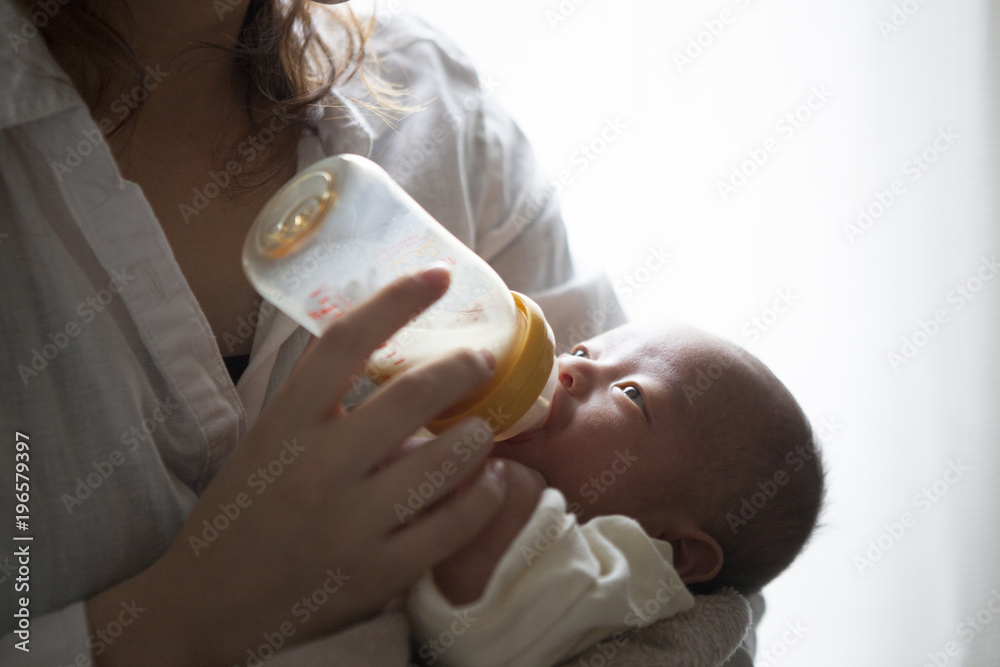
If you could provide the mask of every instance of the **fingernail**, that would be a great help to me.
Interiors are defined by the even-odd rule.
[[[413,276],[415,280],[423,284],[436,289],[445,289],[450,283],[450,274],[447,268],[442,265],[436,265],[417,273]]]
[[[506,487],[506,478],[504,461],[501,459],[494,459],[487,462],[485,469],[485,474],[489,476],[490,481],[502,489]]]
[[[479,351],[490,372],[495,371],[496,367],[496,360],[494,356],[490,351],[484,349]]]

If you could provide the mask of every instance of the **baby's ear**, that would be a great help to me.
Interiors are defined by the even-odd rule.
[[[715,539],[703,531],[696,529],[691,529],[680,535],[675,535],[673,539],[668,539],[673,549],[673,565],[684,584],[691,584],[709,581],[717,575],[723,565],[723,552],[721,547]]]

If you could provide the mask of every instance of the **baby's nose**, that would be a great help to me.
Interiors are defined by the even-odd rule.
[[[558,378],[564,389],[572,395],[578,394],[585,389],[585,385],[584,370],[579,358],[575,357],[558,357],[559,369]]]
[[[566,390],[572,390],[574,383],[574,379],[571,373],[564,370],[559,371],[558,379]]]

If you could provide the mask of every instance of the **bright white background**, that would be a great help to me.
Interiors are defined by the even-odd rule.
[[[495,94],[521,123],[549,174],[568,173],[563,210],[579,258],[603,268],[620,289],[631,319],[673,316],[738,341],[771,366],[803,404],[823,437],[830,488],[823,530],[793,568],[765,591],[769,608],[759,632],[758,665],[1000,665],[1000,615],[987,608],[1000,609],[1000,279],[983,261],[1000,255],[998,216],[998,16],[987,0],[844,0],[822,3],[781,0],[666,2],[643,0],[538,0],[403,0],[402,8],[421,14],[452,37],[499,86]],[[770,138],[774,152],[725,198],[718,187]],[[856,222],[860,206],[880,215],[851,239],[844,226]],[[888,353],[903,354],[903,337],[921,345],[894,368]],[[704,47],[681,65],[675,56],[700,39]],[[899,193],[884,210],[876,204],[896,179]],[[940,311],[944,323],[925,336],[919,326]],[[951,464],[969,469],[952,483],[942,481]],[[944,152],[932,148],[941,130],[954,136]],[[782,292],[792,304],[779,314],[768,311]],[[965,284],[975,295],[960,306],[956,286]],[[781,120],[797,111],[801,121],[793,133]],[[671,254],[665,267],[652,260],[653,249]],[[889,532],[907,511],[912,525]],[[910,161],[927,150],[926,170]],[[937,483],[932,502],[916,497]],[[785,632],[789,624],[799,624],[801,637]],[[725,9],[729,24],[712,24]],[[591,143],[593,160],[579,151]]]

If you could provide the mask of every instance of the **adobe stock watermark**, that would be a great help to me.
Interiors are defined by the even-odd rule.
[[[535,194],[527,198],[520,210],[512,216],[510,225],[519,232],[530,226],[545,209],[551,201],[559,197],[573,186],[581,175],[585,172],[609,150],[611,146],[618,142],[630,127],[629,121],[623,119],[619,114],[611,118],[606,118],[601,129],[589,139],[579,144],[570,157],[568,165],[556,170],[555,175],[546,186],[542,188]]]
[[[745,150],[746,157],[732,167],[727,179],[716,180],[716,188],[722,201],[725,202],[747,184],[751,178],[763,168],[780,149],[783,142],[787,144],[814,117],[815,113],[824,107],[832,97],[832,93],[827,89],[825,83],[817,86],[811,86],[809,93],[804,102],[783,115],[774,125],[777,136],[770,136],[757,146]]]
[[[608,667],[618,663],[613,660],[630,641],[638,631],[656,621],[664,607],[670,604],[679,593],[688,591],[679,578],[660,578],[649,596],[635,612],[629,611],[622,621],[629,629],[618,631],[593,645],[586,651],[574,659],[576,667]]]
[[[782,315],[788,312],[799,299],[791,290],[786,288],[777,290],[770,306],[764,308],[759,314],[748,319],[741,328],[741,333],[752,341],[756,341],[776,323]]]
[[[641,606],[637,611],[628,613],[624,619],[627,626],[637,629],[647,626],[656,620],[664,607],[670,604],[679,593],[689,593],[680,578],[676,575],[669,579],[660,578],[655,589],[652,594]]]
[[[122,636],[126,628],[132,624],[145,609],[138,606],[134,598],[130,603],[121,602],[121,610],[115,620],[110,621],[104,628],[99,629],[93,634],[88,637],[88,646],[93,656],[98,657],[117,639]]]
[[[123,635],[128,627],[132,625],[145,608],[139,606],[133,598],[130,602],[121,602],[120,610],[116,617],[103,627],[98,629],[88,636],[87,641],[89,652],[77,654],[71,665],[89,667],[92,663],[92,658],[101,656],[107,648]]]
[[[596,308],[585,311],[583,318],[580,322],[569,329],[564,343],[559,344],[557,350],[559,354],[569,353],[579,342],[592,338],[602,332],[609,318],[618,314],[622,309],[618,299],[607,299]]]
[[[519,548],[522,558],[527,566],[531,566],[559,541],[562,536],[575,522],[572,509],[565,513],[552,508],[544,508],[546,514],[544,524],[519,538],[520,544]]]
[[[17,32],[7,32],[7,39],[15,53],[19,53],[19,49],[39,34],[39,30],[46,26],[70,0],[37,0],[29,16],[23,17],[20,28]]]
[[[275,304],[279,304],[286,298],[285,293],[298,293],[307,288],[306,316],[315,321],[333,320],[342,315],[355,305],[356,291],[346,290],[347,294],[339,291],[322,281],[313,280],[316,273],[338,260],[344,248],[334,239],[321,239],[298,254],[290,264],[280,273],[279,282],[285,287],[266,289],[264,295],[270,303],[261,305],[261,314],[268,314]],[[445,316],[446,309],[455,305],[459,297],[454,290],[448,290],[444,296],[418,316],[422,323],[440,315]],[[236,345],[254,334],[243,322],[238,321],[240,325],[237,335],[225,340]],[[393,246],[409,242],[413,248],[416,244],[430,241],[429,237],[417,233]],[[390,339],[390,344],[401,343],[405,337],[400,333]],[[407,268],[415,270],[420,267],[412,264]],[[408,336],[410,330],[405,330]]]
[[[196,557],[218,539],[221,533],[228,529],[253,502],[253,498],[248,492],[238,492],[232,501],[218,504],[219,513],[212,517],[201,521],[201,535],[188,535],[188,543]],[[306,448],[297,444],[297,440],[293,438],[290,442],[286,440],[282,442],[282,448],[275,458],[249,475],[247,479],[247,486],[254,491],[256,496],[263,494],[284,472],[292,464],[296,461]]]
[[[327,568],[324,581],[310,593],[294,603],[290,609],[290,615],[303,626],[337,593],[343,588],[346,582],[350,580],[350,575],[344,573],[339,566],[335,571]],[[264,641],[255,647],[247,648],[245,660],[233,667],[239,667],[240,664],[246,667],[261,667],[296,634],[298,629],[291,620],[280,623],[274,632],[265,632],[260,636]]]
[[[480,77],[479,86],[475,93],[466,96],[454,107],[449,107],[444,110],[443,118],[450,131],[439,125],[435,127],[417,142],[413,144],[408,143],[402,154],[392,161],[386,170],[396,182],[404,182],[430,161],[433,156],[451,139],[455,137],[455,131],[460,129],[465,116],[480,106],[482,102],[496,94],[503,84],[492,74]]]
[[[411,176],[434,155],[450,135],[441,127],[434,127],[422,141],[408,151],[398,160],[394,161],[391,167],[390,175],[395,182],[402,182]]]
[[[618,140],[630,126],[619,116],[606,119],[601,130],[588,140],[580,144],[570,158],[570,163],[577,167],[577,173],[583,173]],[[566,181],[565,172],[560,172],[556,179],[563,187],[567,187],[570,183]]]
[[[329,569],[325,571],[326,577],[322,584],[318,586],[308,595],[303,597],[291,607],[291,615],[298,620],[300,624],[305,625],[310,619],[315,614],[329,601],[330,597],[341,590],[345,582],[349,580],[350,576],[342,572],[342,568],[338,567],[336,572]]]
[[[900,368],[908,364],[940,333],[944,326],[950,323],[954,314],[966,307],[996,276],[1000,269],[996,254],[989,258],[983,256],[979,266],[971,276],[955,285],[946,295],[946,302],[950,307],[937,308],[930,317],[918,319],[917,327],[911,333],[902,337],[899,348],[887,353],[887,360],[893,371],[898,372]]]
[[[404,10],[400,0],[390,0],[387,2],[378,4],[374,12],[374,16],[378,24],[383,27],[389,24],[393,18]]]
[[[844,224],[843,229],[849,243],[853,245],[857,239],[870,230],[894,205],[904,195],[909,191],[909,183],[915,183],[946,153],[955,145],[960,135],[950,126],[937,128],[937,134],[928,146],[907,158],[900,167],[902,178],[895,178],[886,185],[885,189],[877,188],[873,191],[871,201],[857,208],[855,220]]]
[[[65,156],[62,162],[54,161],[50,163],[54,176],[61,182],[65,176],[81,165],[86,157],[92,154],[97,147],[104,142],[104,137],[138,108],[152,90],[156,89],[170,73],[162,70],[159,64],[155,66],[146,66],[141,82],[112,102],[109,109],[117,115],[117,121],[107,116],[96,122],[96,128],[84,129],[82,133],[83,138],[74,145],[65,145]]]
[[[213,0],[212,6],[215,11],[220,22],[223,21],[227,13],[234,11],[242,5],[246,4],[248,0]]]
[[[553,32],[562,24],[567,22],[577,11],[582,6],[589,3],[591,0],[560,0],[557,5],[546,9],[544,13],[545,17],[549,24],[550,28]]]
[[[255,300],[252,305],[256,308],[246,316],[240,316],[237,320],[237,326],[234,333],[227,330],[223,335],[222,339],[230,354],[247,340],[253,337],[256,329],[264,318],[274,313],[276,308],[269,300]]]
[[[893,4],[891,11],[888,17],[879,19],[876,23],[877,28],[882,36],[884,41],[888,41],[891,35],[897,32],[908,23],[911,17],[917,14],[924,5],[926,4],[927,0],[903,0],[902,2]]]
[[[647,255],[615,280],[612,284],[618,299],[607,299],[595,308],[586,310],[581,320],[569,329],[564,342],[558,345],[559,354],[568,353],[576,344],[594,337],[603,331],[606,323],[621,312],[623,305],[649,284],[655,274],[667,266],[673,255],[660,244],[647,246]]]
[[[422,660],[422,664],[427,666],[434,665],[454,645],[458,638],[464,635],[478,619],[470,613],[468,609],[452,611],[454,619],[447,627],[439,632],[437,637],[429,639],[418,647],[417,654]],[[412,663],[410,667],[417,667]]]
[[[640,459],[629,452],[631,451],[627,448],[623,450],[614,450],[615,457],[607,468],[580,486],[579,493],[591,505],[623,476]]]
[[[916,525],[920,517],[925,515],[945,497],[953,486],[958,483],[971,468],[959,459],[953,459],[948,461],[948,467],[940,477],[914,494],[910,500],[915,511],[905,510],[893,521],[883,524],[884,531],[873,539],[868,541],[867,548],[863,553],[854,556],[853,561],[860,575],[864,576],[865,572],[883,559],[888,552],[905,537],[906,533]]]
[[[576,663],[576,667],[606,667],[615,664],[611,662],[618,653],[622,649],[628,644],[635,629],[619,631],[590,647],[587,651],[580,655]]]
[[[986,603],[972,614],[966,615],[962,621],[956,626],[954,634],[958,639],[949,639],[940,650],[927,652],[927,660],[921,667],[949,667],[952,663],[952,659],[961,657],[963,645],[958,640],[962,640],[966,646],[970,644],[978,634],[988,627],[1000,613],[1000,590],[994,588],[989,592],[990,596]],[[962,660],[954,664],[964,664]]]
[[[48,334],[49,342],[30,350],[28,363],[19,363],[16,368],[25,387],[47,369],[50,363],[58,357],[82,331],[84,326],[94,321],[125,288],[136,276],[128,274],[127,269],[120,270],[112,270],[110,279],[106,287],[78,303],[75,309],[78,317],[69,320],[56,331]]]
[[[407,327],[400,330],[377,348],[365,364],[362,374],[352,374],[350,378],[353,389],[367,392],[373,389],[372,384],[381,385],[397,375],[411,368],[415,359],[408,357],[407,346],[417,331],[437,329],[441,327],[436,322],[445,321],[446,325],[454,321],[454,311],[462,305],[458,303],[460,297],[450,289],[441,299],[414,318]],[[316,304],[323,307],[309,313],[311,318],[315,314],[323,316],[331,312],[336,319],[353,305],[353,301],[343,295],[326,293],[323,297],[323,301]],[[511,416],[502,405],[487,410],[487,422],[496,429],[494,433],[500,433],[502,428],[509,425]]]
[[[397,502],[392,506],[401,525],[403,524],[432,501],[435,495],[447,482],[452,477],[460,471],[455,461],[450,459],[443,462],[438,469],[424,471],[424,481],[408,489],[405,503]],[[466,463],[484,446],[492,442],[494,433],[500,433],[511,421],[512,415],[505,412],[502,405],[495,408],[490,408],[485,419],[486,426],[477,428],[471,434],[467,434],[452,445],[452,452],[459,461]]]
[[[578,520],[583,516],[584,508],[580,503],[573,501],[568,503],[566,513],[549,508],[545,523],[520,539],[520,553],[526,564],[530,566],[555,545],[563,534],[574,522],[574,514]],[[607,468],[581,485],[578,492],[592,506],[605,492],[625,475],[639,459],[626,448],[624,451],[616,450],[614,458]]]
[[[755,660],[756,667],[773,667],[778,664],[780,660],[786,656],[789,648],[796,645],[809,628],[803,626],[800,620],[786,622],[785,630],[781,637],[759,653]]]
[[[614,288],[621,301],[625,303],[630,299],[649,282],[652,276],[667,265],[668,260],[672,258],[672,254],[664,249],[662,245],[650,245],[647,249],[647,256],[636,265],[634,269],[628,271],[615,281]]]
[[[721,10],[716,17],[702,21],[701,29],[689,36],[682,50],[673,50],[672,56],[679,73],[683,73],[685,68],[691,65],[709,50],[726,31],[731,26],[739,19],[740,13],[727,7]],[[754,0],[732,0],[734,4],[741,10],[747,10]]]
[[[699,399],[714,386],[715,382],[723,376],[726,369],[732,366],[733,361],[726,356],[722,356],[719,360],[697,368],[695,374],[694,383],[686,383],[681,387],[689,406]]]
[[[286,113],[279,107],[274,111],[266,126],[241,141],[236,148],[236,153],[240,156],[240,160],[229,160],[221,171],[210,171],[209,180],[199,187],[192,188],[192,196],[189,202],[181,202],[178,206],[178,211],[187,225],[209,206],[211,202],[222,194],[235,183],[235,179],[243,172],[246,166],[255,161],[280,134],[293,123],[294,117]]]
[[[725,517],[733,535],[737,535],[740,529],[749,524],[757,515],[781,490],[799,472],[819,454],[814,446],[800,444],[788,451],[784,458],[785,467],[776,469],[771,478],[756,481],[756,490],[748,496],[741,497],[738,512],[728,512]],[[834,419],[824,419],[815,436],[822,442],[830,441],[843,426]]]
[[[335,259],[340,249],[335,241],[328,239],[321,239],[308,247],[305,252],[297,254],[297,258],[281,273],[279,280],[286,288],[279,290],[269,290],[266,295],[267,300],[275,304],[280,303],[285,297],[286,292],[293,293],[302,289],[304,283],[309,281],[311,277],[319,270]],[[310,298],[333,298],[324,292],[330,290],[324,285],[320,285],[315,292],[309,294]],[[353,304],[339,302],[334,305],[342,309]],[[321,312],[318,317],[310,313],[311,319],[319,319],[327,313]],[[328,306],[324,301],[320,310]]]
[[[61,499],[68,514],[73,514],[74,510],[95,494],[117,469],[126,463],[126,453],[134,453],[140,445],[140,441],[151,441],[152,435],[181,405],[172,401],[173,396],[169,395],[164,399],[157,399],[156,405],[143,420],[121,435],[120,442],[128,448],[113,449],[102,459],[91,463],[92,471],[84,477],[78,477],[72,494],[63,493]]]

